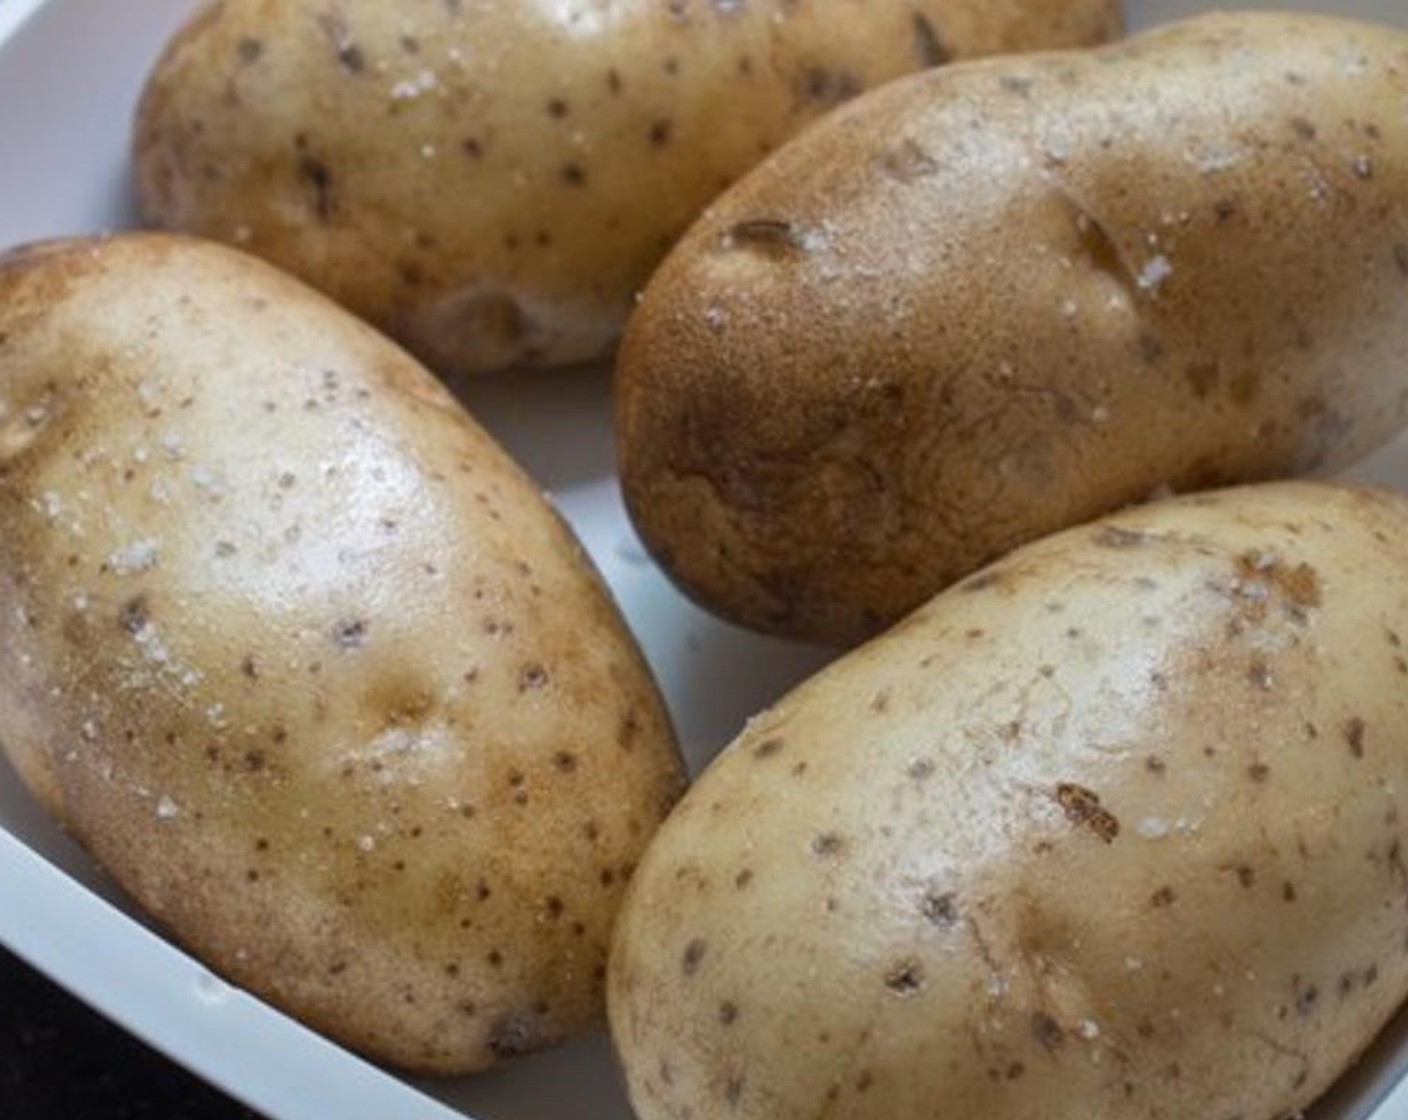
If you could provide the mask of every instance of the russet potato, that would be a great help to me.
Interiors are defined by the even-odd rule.
[[[1180,491],[1336,468],[1386,440],[1408,414],[1408,33],[1323,16],[1243,13],[1207,16],[1097,50],[986,60],[903,79],[840,110],[764,162],[708,211],[657,273],[630,324],[619,360],[620,465],[629,508],[647,544],[685,590],[728,618],[765,630],[845,645],[882,630],[942,588],[1019,544],[1168,489]]]
[[[144,909],[218,973],[367,1055],[436,1073],[476,1069],[593,1027],[599,1020],[608,936],[626,879],[682,782],[671,729],[649,673],[589,561],[532,484],[425,370],[371,329],[267,264],[217,246],[158,234],[58,243],[0,257],[0,742],[29,787]]]
[[[1408,498],[1310,483],[1274,483],[1155,504],[1031,544],[942,594],[891,631],[825,670],[757,718],[700,779],[659,833],[629,889],[613,948],[608,997],[614,1034],[639,1120],[930,1120],[941,1117],[1017,1120],[1279,1119],[1307,1106],[1361,1053],[1408,993],[1408,878],[1402,798],[1408,793]]]
[[[565,0],[421,0],[417,3],[228,0],[208,6],[177,36],[151,76],[135,132],[137,179],[145,216],[153,224],[239,244],[300,276],[389,332],[443,373],[578,363],[604,356],[614,343],[634,297],[670,245],[714,196],[785,139],[859,91],[952,58],[1105,41],[1121,28],[1119,0]]]

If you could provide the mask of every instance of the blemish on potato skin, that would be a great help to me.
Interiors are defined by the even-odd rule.
[[[1105,526],[1096,531],[1094,542],[1098,547],[1113,549],[1128,549],[1141,547],[1147,544],[1149,539],[1146,533],[1128,530],[1115,526]]]
[[[1056,789],[1056,800],[1072,823],[1087,828],[1108,845],[1119,836],[1121,826],[1117,818],[1102,806],[1099,796],[1092,791],[1072,783],[1060,783]]]
[[[885,975],[884,980],[885,987],[894,994],[902,998],[911,998],[919,994],[925,986],[926,982],[925,972],[922,963],[914,959],[908,959],[892,965]]]
[[[802,248],[801,235],[790,222],[778,219],[760,218],[735,223],[723,236],[724,248],[745,248],[776,257],[787,252],[798,251]]]
[[[693,978],[698,972],[699,968],[707,953],[707,943],[701,938],[694,938],[686,945],[681,957],[681,971],[686,978]]]
[[[345,650],[360,649],[365,643],[370,625],[365,619],[355,618],[342,619],[335,624],[332,633],[332,638],[335,644]]]
[[[837,832],[827,832],[814,837],[811,846],[813,853],[820,858],[828,859],[838,857],[845,848],[845,839]]]
[[[864,90],[863,82],[849,71],[838,71],[813,65],[803,71],[800,84],[802,95],[808,101],[827,106],[836,106],[853,98]]]
[[[785,741],[778,737],[770,737],[753,749],[753,758],[763,760],[776,756],[785,748]]]
[[[973,577],[960,584],[958,590],[966,594],[976,593],[996,587],[1002,582],[1002,574],[997,571],[987,571]]]
[[[237,47],[237,53],[241,62],[246,65],[250,65],[258,61],[264,53],[264,44],[258,39],[246,37],[239,40]]]
[[[938,162],[916,142],[911,139],[907,139],[900,144],[885,151],[881,156],[879,162],[882,171],[891,178],[903,184],[908,184],[937,174],[940,168]]]
[[[521,1056],[531,1052],[539,1046],[539,1031],[535,1018],[520,1014],[511,1014],[499,1017],[489,1029],[486,1044],[497,1059],[506,1060]]]
[[[365,56],[361,48],[354,44],[349,43],[337,48],[337,58],[340,65],[348,74],[357,75],[362,73],[365,68]]]
[[[333,176],[327,164],[312,155],[301,155],[298,165],[298,173],[312,188],[314,195],[314,211],[319,221],[325,224],[331,220],[335,210],[335,199],[333,187]]]
[[[119,624],[124,631],[134,636],[143,631],[150,624],[150,602],[147,594],[139,594],[125,602],[120,608],[118,618]]]
[[[1150,899],[1151,905],[1155,908],[1166,908],[1174,904],[1177,898],[1176,893],[1171,886],[1163,886],[1154,892]]]
[[[929,68],[940,66],[951,62],[952,54],[931,22],[921,13],[915,13],[912,22],[913,34],[917,53],[923,65]]]
[[[1258,761],[1251,764],[1247,770],[1248,777],[1255,783],[1262,784],[1266,782],[1270,775],[1270,767],[1263,762]]]
[[[1032,1014],[1031,1027],[1033,1038],[1049,1053],[1054,1053],[1061,1049],[1066,1039],[1065,1032],[1054,1018],[1047,1012],[1039,1011]]]
[[[1264,659],[1254,658],[1249,665],[1247,673],[1247,679],[1250,685],[1258,691],[1266,692],[1271,690],[1273,683],[1273,674],[1271,668]]]
[[[1353,757],[1357,759],[1362,759],[1365,753],[1364,740],[1366,728],[1365,721],[1358,717],[1353,717],[1346,724],[1344,728],[1344,738]]]

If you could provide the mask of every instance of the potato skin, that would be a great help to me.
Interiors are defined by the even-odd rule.
[[[630,0],[536,4],[515,0],[417,3],[227,0],[206,9],[175,39],[150,79],[136,130],[137,183],[149,222],[238,244],[302,277],[393,335],[443,373],[578,363],[602,357],[614,343],[634,296],[669,247],[710,199],[786,138],[858,91],[952,57],[1104,41],[1121,29],[1119,0]]]
[[[160,234],[54,244],[0,258],[0,741],[31,788],[140,904],[211,967],[324,1032],[379,1059],[430,1072],[467,1071],[553,1042],[599,1022],[608,934],[627,876],[682,781],[672,733],[649,673],[588,560],[530,482],[424,369],[372,330],[270,266],[224,248]]]
[[[1408,382],[1408,35],[1324,16],[1211,15],[1092,52],[991,60],[908,78],[847,107],[765,162],[711,208],[654,277],[629,327],[619,360],[620,465],[629,508],[647,544],[685,590],[718,613],[758,629],[844,645],[875,633],[954,581],[1019,544],[1168,489],[1182,491],[1334,468],[1377,446],[1404,423]]]
[[[1361,1052],[1408,992],[1408,888],[1399,800],[1408,786],[1408,583],[1408,499],[1311,483],[1274,483],[1155,504],[1032,544],[935,599],[891,632],[830,667],[755,720],[700,779],[656,837],[628,893],[614,940],[607,993],[612,1027],[640,1119],[919,1120],[937,1115],[1004,1120],[1151,1120],[1169,1117],[1280,1118],[1308,1104]]]

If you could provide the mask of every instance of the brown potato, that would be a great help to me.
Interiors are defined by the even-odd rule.
[[[567,0],[561,3],[420,3],[229,0],[210,6],[176,37],[151,78],[136,127],[137,178],[145,216],[151,223],[236,243],[296,273],[390,333],[443,372],[575,363],[601,357],[613,346],[634,295],[668,248],[711,198],[787,137],[860,90],[954,57],[1103,41],[1120,30],[1119,0]]]
[[[620,463],[629,507],[646,542],[683,588],[716,611],[756,628],[840,644],[859,641],[1012,546],[1169,488],[1178,491],[1336,467],[1378,445],[1404,424],[1408,387],[1408,34],[1313,15],[1211,15],[1097,51],[990,60],[905,79],[855,102],[777,153],[713,206],[653,279],[629,328],[619,362]]]
[[[1408,501],[1400,495],[1285,482],[1156,504],[1030,545],[934,600],[894,630],[822,672],[756,719],[700,779],[656,837],[633,882],[614,937],[608,994],[613,1031],[639,1120],[929,1120],[936,1116],[997,1120],[1286,1118],[1309,1104],[1361,1053],[1408,993],[1408,874],[1404,861],[1408,775]]]
[[[588,560],[528,479],[420,366],[354,318],[263,263],[217,246],[157,234],[63,243],[0,257],[0,742],[29,786],[143,908],[222,975],[346,1043],[385,1061],[439,1073],[479,1068],[584,1030],[598,1022],[608,935],[626,878],[681,784],[668,720],[645,665]]]

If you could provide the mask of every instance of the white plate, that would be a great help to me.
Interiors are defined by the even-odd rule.
[[[630,1120],[604,1040],[592,1039],[484,1077],[433,1083],[412,1082],[381,1070],[311,1033],[259,1001],[225,986],[149,926],[73,843],[39,813],[0,760],[0,942],[163,1051],[275,1120],[415,1120],[470,1116],[482,1120]],[[554,495],[615,591],[664,688],[694,767],[701,766],[754,713],[824,662],[816,651],[740,633],[688,605],[649,562],[626,521],[615,486],[607,377],[578,374],[474,387],[466,402]],[[127,143],[132,111],[145,71],[195,0],[0,0],[0,247],[42,237],[117,228],[132,224],[127,182]],[[1408,1115],[1408,1082],[1384,1099],[1408,1071],[1408,1017],[1405,1013],[1352,1075],[1313,1114],[1314,1120],[1397,1120]],[[1326,0],[1262,6],[1328,9],[1408,26],[1408,0]],[[1217,6],[1200,0],[1129,0],[1132,23],[1141,27]],[[1355,472],[1355,477],[1408,486],[1408,442],[1401,442]]]

